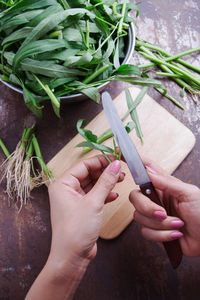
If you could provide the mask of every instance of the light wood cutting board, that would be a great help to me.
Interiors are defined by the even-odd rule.
[[[129,133],[134,142],[140,154],[144,154],[158,163],[168,172],[172,173],[184,159],[192,149],[195,143],[195,138],[191,131],[180,122],[150,97],[147,94],[137,109],[144,137],[144,143],[143,146],[134,132]],[[134,207],[129,203],[128,196],[130,191],[136,187],[127,166],[123,163],[123,169],[127,174],[124,182],[118,184],[115,190],[121,196],[115,201],[104,206],[103,224],[100,236],[105,239],[111,239],[117,237],[129,224],[133,219]],[[47,165],[54,173],[55,177],[59,177],[62,173],[80,160],[87,158],[96,154],[95,150],[83,155],[81,149],[74,147],[84,139],[80,135],[76,135]],[[109,126],[104,113],[102,112],[88,124],[87,128],[92,130],[98,136],[104,132]],[[122,117],[127,110],[126,100],[124,91],[113,101],[120,115]],[[130,91],[134,99],[140,90],[137,88],[133,87]],[[110,147],[112,144],[112,138],[104,143]],[[131,120],[127,117],[126,123]]]

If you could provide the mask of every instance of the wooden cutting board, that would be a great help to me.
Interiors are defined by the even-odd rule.
[[[130,134],[140,154],[144,154],[158,163],[168,172],[172,173],[184,159],[192,149],[195,143],[195,138],[192,132],[149,96],[147,94],[137,109],[144,137],[144,142],[143,146],[133,130]],[[128,196],[130,191],[136,187],[127,166],[123,163],[123,170],[127,174],[124,182],[118,184],[115,190],[121,196],[115,201],[104,206],[103,224],[100,235],[101,238],[110,239],[117,237],[127,226],[133,219],[134,207],[129,203]],[[59,177],[62,173],[80,160],[90,157],[98,153],[94,150],[86,154],[82,154],[82,149],[74,147],[84,139],[80,135],[76,135],[47,165],[52,170],[55,177]],[[101,135],[109,126],[103,111],[88,124],[87,128],[92,130],[97,136]],[[120,115],[123,116],[127,110],[126,100],[124,91],[113,101]],[[141,91],[133,86],[130,91],[134,98]],[[105,142],[105,144],[112,147],[112,138]],[[128,117],[125,123],[131,120]]]

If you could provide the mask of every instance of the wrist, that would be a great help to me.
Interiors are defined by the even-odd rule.
[[[66,259],[64,263],[54,258],[50,255],[44,267],[32,286],[27,295],[26,300],[36,300],[34,299],[41,300],[46,299],[51,300],[64,299],[71,300],[87,268],[89,261],[84,259],[76,259],[75,261],[70,258]]]
[[[67,257],[66,257],[64,261],[58,257],[56,257],[50,253],[49,257],[45,266],[45,268],[50,276],[52,281],[57,282],[62,282],[66,280],[66,278],[71,280],[75,282],[80,281],[84,274],[90,261],[87,259],[78,257],[71,255]]]

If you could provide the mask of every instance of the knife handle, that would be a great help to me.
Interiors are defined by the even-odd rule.
[[[169,258],[171,264],[174,269],[178,267],[181,262],[182,258],[182,252],[179,241],[177,240],[172,240],[174,241],[164,242],[163,243],[163,244]],[[161,203],[161,202],[157,193],[152,183],[150,182],[147,183],[139,186],[142,192],[142,193],[154,202],[159,205],[163,207],[165,206]],[[166,209],[168,215],[171,215],[170,209]]]

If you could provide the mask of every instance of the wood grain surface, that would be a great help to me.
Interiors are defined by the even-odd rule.
[[[147,241],[142,238],[139,226],[133,221],[120,236],[110,241],[99,239],[97,257],[90,265],[75,295],[74,300],[169,300],[199,300],[200,290],[200,258],[184,258],[180,267],[176,271],[172,270],[164,251],[159,244]],[[48,256],[51,239],[51,232],[48,196],[46,187],[42,187],[32,193],[31,201],[19,216],[14,206],[8,207],[8,200],[2,184],[0,190],[0,300],[22,300],[30,286],[42,268]],[[200,0],[143,0],[140,6],[140,13],[137,23],[136,33],[141,39],[145,39],[162,47],[174,54],[200,45]],[[76,133],[75,123],[80,118],[85,118],[89,123],[103,108],[88,100],[77,104],[62,104],[61,120],[54,116],[50,105],[46,104],[44,118],[38,122],[38,130],[37,134],[45,160],[48,161],[72,139]],[[163,82],[171,94],[185,106],[184,112],[176,107],[165,98],[152,89],[149,89],[148,94],[192,131],[196,138],[196,144],[192,151],[174,173],[175,176],[186,182],[200,186],[200,107],[195,104],[190,96],[186,92],[183,100],[180,96],[180,88],[170,80],[166,78]],[[25,120],[30,114],[24,105],[22,96],[0,84],[0,136],[6,143],[11,152],[14,149],[20,137]],[[110,83],[107,90],[114,99],[127,85],[116,83]],[[198,53],[184,58],[200,67],[200,57]],[[134,54],[131,62],[138,62],[139,58]],[[0,151],[0,164],[5,157]]]
[[[168,172],[172,173],[179,165],[192,149],[195,143],[195,138],[192,132],[149,96],[147,94],[137,108],[137,110],[144,138],[144,144],[141,143],[134,130],[129,134],[134,142],[139,153],[146,156],[155,161]],[[126,164],[123,164],[123,171],[127,174],[125,180],[114,189],[120,196],[116,201],[108,204],[104,207],[103,222],[100,237],[106,239],[111,239],[117,237],[130,223],[133,219],[133,214],[134,210],[128,199],[130,193],[132,189],[137,188],[130,173]],[[56,178],[60,176],[69,168],[81,160],[93,156],[98,152],[94,150],[84,155],[82,149],[75,147],[84,140],[78,133],[71,141],[52,158],[48,165]],[[109,129],[109,124],[103,111],[88,124],[87,129],[91,130],[98,136]],[[125,92],[124,91],[113,100],[121,118],[126,113],[127,109]],[[140,89],[132,86],[129,90],[134,100],[139,93]],[[103,143],[111,148],[113,145],[113,139],[111,138]],[[125,124],[131,120],[130,116],[126,119]]]

